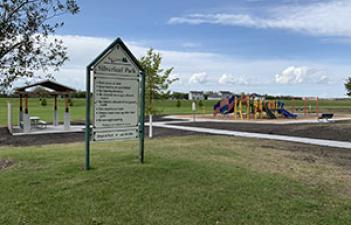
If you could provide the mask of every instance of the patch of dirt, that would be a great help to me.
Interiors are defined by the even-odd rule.
[[[235,123],[213,122],[193,122],[191,123],[178,123],[173,125],[185,126],[198,127],[229,130],[234,131],[253,132],[267,134],[273,134],[303,137],[322,139],[331,140],[343,141],[347,141],[351,142],[351,123],[347,122],[339,122],[327,124],[291,124],[287,125],[277,124],[263,124],[241,123]]]
[[[254,151],[255,155],[252,159],[253,164],[252,167],[259,171],[267,171],[273,173],[282,174],[301,181],[311,186],[320,187],[322,183],[327,188],[331,190],[342,197],[350,198],[351,190],[350,186],[351,184],[351,150],[346,150],[314,146],[306,146],[300,145],[294,146],[294,143],[287,143],[281,144],[287,146],[283,148],[272,146],[272,148],[263,148],[258,146]]]
[[[261,140],[261,144],[256,147],[267,149],[278,150],[280,151],[291,152],[290,157],[291,158],[298,161],[303,161],[310,164],[314,164],[321,160],[326,161],[332,164],[345,169],[351,170],[351,150],[347,149],[339,148],[326,147],[313,145],[309,145],[301,143],[290,142],[276,141],[273,142],[268,140]]]
[[[16,163],[12,160],[0,160],[0,171],[10,167]]]

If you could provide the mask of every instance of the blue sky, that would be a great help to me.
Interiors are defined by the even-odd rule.
[[[88,1],[78,0],[81,10],[79,15],[64,17],[65,26],[56,33],[64,40],[69,49],[71,60],[56,75],[57,81],[70,82],[73,87],[84,89],[84,70],[86,65],[116,37],[122,37],[137,57],[142,56],[148,48],[153,47],[163,55],[165,67],[175,67],[173,77],[178,77],[179,81],[170,88],[175,91],[205,90],[227,90],[235,92],[251,92],[302,96],[345,97],[343,83],[347,76],[351,76],[351,4],[351,0],[312,0],[308,1],[292,0],[241,0],[233,1],[221,0],[211,1],[195,0],[163,1],[159,0],[139,1],[114,1],[110,0],[96,1]]]

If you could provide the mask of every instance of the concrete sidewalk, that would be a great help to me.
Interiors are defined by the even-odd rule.
[[[221,135],[225,135],[232,136],[252,138],[265,139],[273,140],[286,141],[309,144],[321,146],[341,148],[346,148],[351,150],[351,142],[338,141],[319,139],[308,138],[296,137],[281,135],[266,134],[256,133],[243,132],[214,129],[208,128],[192,127],[172,125],[168,125],[167,122],[155,122],[152,126],[172,129],[176,129],[180,130],[197,132],[202,133]]]
[[[317,118],[297,119],[284,119],[284,118],[272,120],[264,119],[263,120],[259,119],[255,120],[253,119],[249,120],[243,119],[244,120],[237,119],[237,120],[227,118],[228,119],[212,118],[204,118],[200,116],[202,115],[196,115],[196,122],[210,122],[231,123],[238,123],[259,124],[269,124],[274,125],[278,124],[282,125],[299,124],[310,124],[327,123],[331,123],[339,121],[344,121],[351,120],[351,117],[344,117],[334,118],[327,121],[328,120],[317,120]],[[187,117],[176,115],[170,115],[164,117],[165,119],[180,120],[178,119],[189,121],[193,121],[192,116]]]

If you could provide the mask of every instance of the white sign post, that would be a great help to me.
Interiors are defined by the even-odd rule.
[[[7,108],[8,114],[8,130],[12,135],[13,131],[13,128],[12,119],[13,121],[12,116],[12,106],[10,102],[8,102],[8,110]]]
[[[92,137],[94,141],[117,140],[135,139],[139,138],[140,142],[140,161],[143,162],[144,130],[144,77],[143,70],[136,59],[122,41],[121,39],[117,39],[87,67],[87,93],[90,93],[90,75],[93,79],[94,115],[93,132]],[[90,167],[89,151],[90,129],[90,95],[87,95],[86,142],[86,170]]]

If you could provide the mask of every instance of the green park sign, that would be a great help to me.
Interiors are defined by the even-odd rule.
[[[86,128],[85,132],[86,154],[85,167],[88,171],[90,167],[90,141],[126,140],[131,139],[139,139],[140,156],[140,160],[143,164],[144,158],[144,108],[145,74],[137,59],[133,55],[120,38],[118,38],[91,63],[87,68],[87,77],[86,92],[91,94],[91,78],[93,78],[93,101],[94,117],[92,127],[90,124],[90,112],[91,96],[87,93],[86,98]]]

